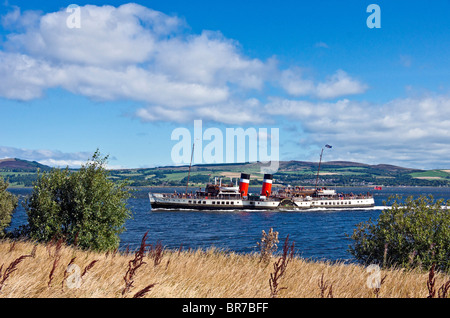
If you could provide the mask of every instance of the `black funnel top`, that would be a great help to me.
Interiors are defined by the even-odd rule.
[[[250,174],[241,173],[241,179],[250,179]]]

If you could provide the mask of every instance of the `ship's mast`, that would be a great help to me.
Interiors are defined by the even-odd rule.
[[[318,168],[318,170],[316,178],[315,189],[317,190],[318,179],[320,170],[321,162],[324,149],[324,147],[322,147],[320,157]],[[331,146],[327,144],[326,143],[325,148],[332,148],[332,146]]]
[[[191,169],[192,162],[194,150],[195,143],[194,141],[192,148],[191,154],[191,158],[189,168],[187,182],[185,194],[186,192],[186,196],[187,194],[189,182],[190,173]]]
[[[324,148],[323,150],[323,147],[321,151],[320,158],[318,168],[316,179],[315,188],[317,190],[318,179],[319,175],[320,168],[323,152]]]

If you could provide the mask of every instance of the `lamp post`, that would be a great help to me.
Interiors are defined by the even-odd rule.
[[[194,151],[195,141],[192,146],[191,155],[191,159],[189,167],[188,175],[187,180],[186,189],[185,193],[187,198],[187,193],[188,189],[189,181],[190,174],[192,162]]]

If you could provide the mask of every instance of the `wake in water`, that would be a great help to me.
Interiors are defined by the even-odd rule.
[[[360,211],[372,211],[389,209],[391,207],[385,206],[373,206],[375,207],[359,208],[361,207],[349,208],[312,208],[308,209],[292,208],[293,207],[286,208],[282,208],[275,210],[268,210],[246,209],[216,209],[212,210],[204,209],[198,210],[200,209],[171,208],[159,208],[150,210],[150,212],[234,212],[232,213],[247,212],[257,213],[266,212],[274,213],[287,212],[337,212]]]

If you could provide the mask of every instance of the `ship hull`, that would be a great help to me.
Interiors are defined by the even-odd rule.
[[[278,209],[280,202],[278,201],[264,201],[235,199],[199,198],[172,197],[159,194],[154,194],[150,193],[149,196],[152,209],[164,208],[167,209],[183,209],[206,210],[242,210],[244,209],[257,210]]]
[[[315,209],[319,208],[330,209],[337,209],[360,208],[369,208],[375,206],[374,199],[372,198],[363,198],[359,199],[331,199],[309,200],[304,200],[294,201],[295,207],[302,209]]]
[[[160,194],[155,194],[149,193],[149,196],[152,209],[209,210],[276,210],[282,208],[291,208],[303,210],[314,209],[330,209],[369,208],[375,206],[373,198],[363,198],[341,199],[338,198],[334,199],[327,198],[308,200],[298,200],[290,201],[290,204],[280,204],[281,202],[277,200],[250,200],[234,199],[200,198],[173,197]]]

